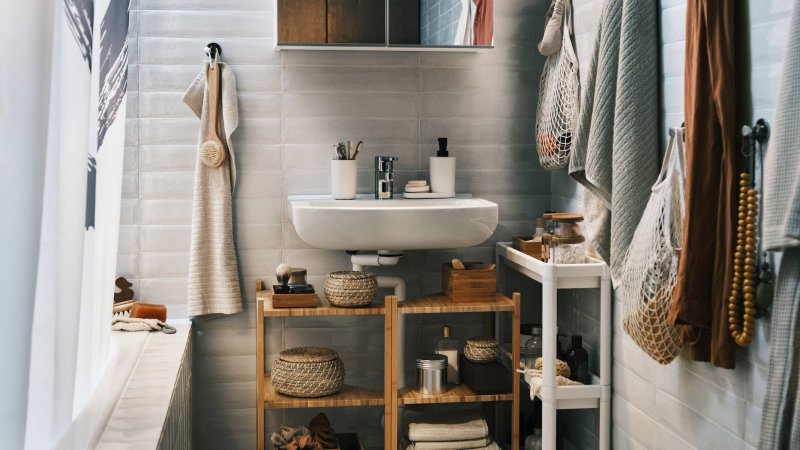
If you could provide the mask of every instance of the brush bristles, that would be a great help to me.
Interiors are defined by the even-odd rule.
[[[221,165],[225,157],[225,151],[222,145],[215,141],[205,141],[200,148],[200,154],[201,160],[206,166],[213,167],[217,167]]]

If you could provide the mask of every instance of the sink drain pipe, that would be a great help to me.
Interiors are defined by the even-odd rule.
[[[374,253],[347,252],[351,255],[352,270],[357,271],[363,271],[365,267],[384,267],[397,265],[403,255],[402,251],[388,250],[380,250]],[[405,378],[404,348],[405,320],[404,315],[400,315],[397,319],[398,328],[398,350],[399,360],[397,361],[398,367],[398,383],[401,387],[406,385]],[[394,290],[394,294],[399,302],[406,300],[406,285],[404,280],[399,277],[387,276],[376,276],[375,278],[379,288],[389,288]]]

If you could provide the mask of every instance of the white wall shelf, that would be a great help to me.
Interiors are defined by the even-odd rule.
[[[494,48],[493,46],[446,46],[424,45],[397,45],[375,44],[371,45],[359,44],[307,44],[279,43],[274,46],[275,51],[294,50],[317,51],[359,51],[382,52],[441,52],[464,53],[480,53],[485,52]]]
[[[512,269],[540,283],[542,287],[543,367],[542,389],[537,396],[542,402],[542,419],[543,449],[556,450],[556,412],[560,409],[576,409],[597,408],[600,414],[599,435],[599,450],[608,450],[610,446],[611,355],[612,303],[610,270],[604,262],[591,258],[584,264],[558,264],[546,263],[512,248],[511,243],[497,243],[496,250],[500,292],[504,289],[505,269]],[[592,384],[581,386],[556,386],[557,294],[558,289],[593,289],[600,288],[600,374],[592,376]]]

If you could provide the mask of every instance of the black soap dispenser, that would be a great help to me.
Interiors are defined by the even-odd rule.
[[[588,352],[582,347],[582,336],[578,335],[572,335],[572,346],[567,352],[566,357],[566,361],[570,368],[570,379],[585,384],[591,384],[591,375],[589,369]]]

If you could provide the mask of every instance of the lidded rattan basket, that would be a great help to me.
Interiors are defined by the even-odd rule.
[[[464,356],[472,362],[483,363],[493,362],[499,359],[502,350],[494,339],[476,337],[467,339],[467,344],[464,350]]]
[[[373,273],[358,271],[338,271],[330,273],[325,283],[324,291],[328,302],[332,305],[342,307],[361,307],[370,305],[377,294],[377,282]]]
[[[345,375],[344,365],[335,351],[320,347],[297,347],[282,351],[273,365],[272,374],[272,383],[276,392],[293,397],[310,398],[327,396],[337,393],[343,386]]]

